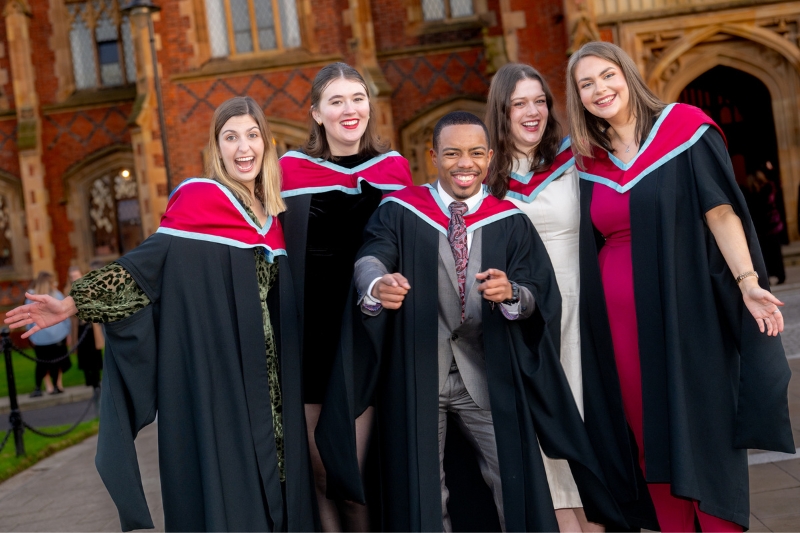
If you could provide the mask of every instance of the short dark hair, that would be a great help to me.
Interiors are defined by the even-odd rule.
[[[439,139],[441,132],[445,127],[457,125],[478,125],[482,127],[486,136],[487,147],[490,139],[488,129],[484,122],[478,117],[472,113],[461,111],[455,111],[444,115],[436,124],[433,131],[433,149],[438,150]]]

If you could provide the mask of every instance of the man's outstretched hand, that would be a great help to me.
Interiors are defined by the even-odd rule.
[[[405,296],[411,288],[406,278],[398,272],[391,274],[386,274],[379,279],[373,286],[371,296],[380,301],[383,308],[395,310],[400,308],[404,300]]]

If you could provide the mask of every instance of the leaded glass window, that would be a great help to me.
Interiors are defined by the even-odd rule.
[[[130,25],[127,15],[120,14],[118,0],[67,0],[68,22],[70,26],[70,44],[76,88],[83,89],[124,85],[135,82],[136,71]]]
[[[467,17],[474,14],[473,0],[421,0],[423,13],[423,17],[425,21],[435,21]]]
[[[205,0],[208,32],[212,58],[299,47],[301,42],[296,0]]]
[[[92,181],[88,189],[88,198],[90,229],[92,234],[95,256],[122,255],[139,245],[142,240],[142,225],[136,183],[129,171],[123,170],[116,173],[109,173]]]

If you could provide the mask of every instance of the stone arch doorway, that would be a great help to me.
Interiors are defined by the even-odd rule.
[[[727,26],[703,28],[659,45],[650,51],[650,60],[645,60],[643,55],[634,53],[640,59],[639,66],[651,88],[666,102],[680,101],[682,92],[695,80],[719,66],[728,67],[758,79],[768,91],[768,98],[762,97],[769,107],[768,115],[773,119],[777,158],[776,173],[783,190],[783,207],[789,240],[800,240],[800,229],[798,225],[798,193],[800,189],[800,137],[797,133],[800,129],[800,49],[787,40],[763,37],[770,32],[764,29],[738,33]],[[755,38],[747,40],[746,35]]]
[[[678,101],[699,107],[719,125],[725,134],[737,182],[745,184],[746,176],[760,170],[776,185],[778,207],[784,221],[786,217],[778,156],[778,147],[770,92],[766,85],[752,74],[731,67],[719,65],[705,72],[691,82],[681,91]],[[787,229],[784,225],[783,238],[788,242]],[[790,190],[785,193],[793,197],[795,193]]]

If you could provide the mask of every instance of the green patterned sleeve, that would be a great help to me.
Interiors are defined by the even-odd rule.
[[[150,300],[128,272],[119,263],[112,263],[102,268],[89,272],[73,284],[70,293],[78,310],[78,318],[83,321],[94,322],[112,322],[121,320],[131,315],[150,304]]]

